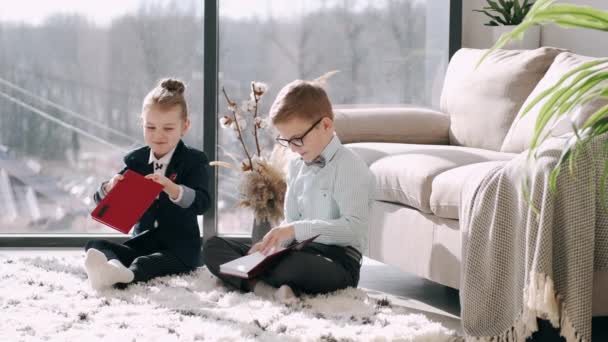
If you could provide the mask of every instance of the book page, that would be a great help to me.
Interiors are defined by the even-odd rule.
[[[221,265],[219,270],[229,270],[236,271],[240,273],[246,273],[267,257],[258,251],[254,253],[250,254]]]
[[[269,260],[274,259],[286,253],[290,250],[299,250],[303,246],[318,237],[318,235],[301,242],[288,246],[287,248],[283,247],[278,248],[270,254],[265,255],[258,251],[254,253],[244,256],[220,265],[220,273],[228,274],[245,277],[251,276],[250,272],[260,264]]]

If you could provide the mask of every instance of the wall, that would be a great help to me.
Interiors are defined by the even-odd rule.
[[[608,40],[608,32],[597,31],[584,29],[566,29],[553,25],[548,25],[541,28],[541,45],[546,46],[554,46],[569,49],[577,53],[590,56],[603,57],[608,56],[608,44],[604,43]],[[463,47],[480,48],[485,48],[490,47],[493,43],[490,31],[484,24],[487,17],[481,13],[473,12],[473,9],[480,9],[486,5],[486,0],[463,0]],[[590,6],[608,11],[608,0],[566,0],[560,2]]]

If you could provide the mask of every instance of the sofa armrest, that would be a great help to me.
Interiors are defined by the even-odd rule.
[[[431,109],[416,107],[399,107],[397,108],[372,108],[338,109],[334,110],[335,116],[335,126],[336,132],[342,143],[369,142],[387,142],[421,144],[449,144],[449,133],[450,119],[447,114]]]

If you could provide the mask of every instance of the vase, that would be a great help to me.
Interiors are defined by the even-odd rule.
[[[268,231],[272,228],[270,222],[266,220],[262,221],[259,221],[254,219],[253,221],[252,234],[251,232],[252,245],[260,241],[261,241]]]
[[[531,26],[524,34],[523,39],[519,40],[512,40],[504,47],[501,49],[537,49],[540,45],[540,39],[541,33],[540,26]],[[504,25],[502,26],[491,26],[492,32],[493,41],[497,42],[500,37],[505,33],[511,32],[517,25]]]

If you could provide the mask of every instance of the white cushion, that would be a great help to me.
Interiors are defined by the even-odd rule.
[[[450,119],[448,115],[431,109],[411,106],[412,107],[377,108],[334,109],[335,118],[334,123],[336,132],[342,143],[365,142],[391,142],[425,144],[449,144],[448,130],[450,125]]]
[[[508,161],[493,161],[487,162],[471,164],[451,169],[436,176],[433,181],[432,186],[432,190],[430,198],[430,207],[432,212],[438,217],[454,219],[459,219],[460,206],[461,202],[460,198],[463,185],[468,178],[473,178],[482,179],[488,172],[497,167],[504,165]]]
[[[448,66],[441,98],[441,111],[449,114],[451,119],[450,134],[450,144],[456,145],[489,149],[497,151],[501,148],[504,138],[523,103],[550,66],[556,56],[564,50],[554,48],[545,47],[533,50],[498,50],[487,57],[481,65],[477,66],[486,50],[470,49],[461,49],[453,57]]]
[[[521,152],[529,148],[533,136],[535,124],[541,108],[548,98],[544,99],[537,104],[525,115],[523,115],[526,107],[539,95],[544,91],[555,85],[565,74],[587,62],[597,60],[597,58],[582,56],[568,52],[564,52],[557,57],[552,65],[525,102],[508,132],[501,147],[501,151],[506,152]],[[557,130],[555,135],[558,136],[569,131],[570,124],[566,123],[568,118],[572,119],[576,125],[580,126],[592,114],[608,102],[605,99],[593,101],[585,106],[573,110],[569,117],[565,117],[561,124],[556,125]],[[554,119],[547,124],[545,132],[556,124]],[[608,64],[603,64],[601,69],[608,70]],[[569,78],[563,85],[567,85],[573,78]]]

